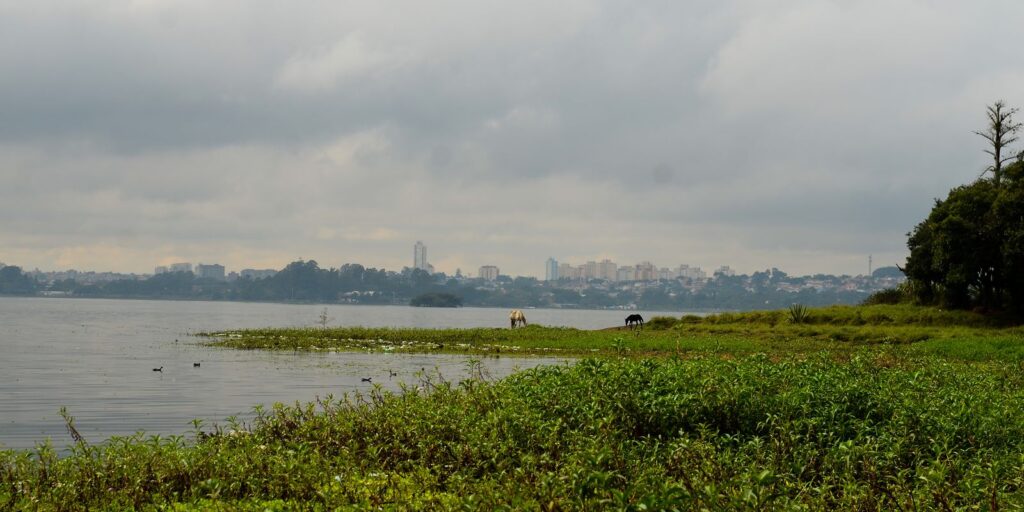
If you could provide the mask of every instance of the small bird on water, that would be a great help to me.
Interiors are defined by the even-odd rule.
[[[162,366],[158,368],[153,368],[153,370],[151,371],[158,372],[162,372],[163,368],[163,366]]]
[[[201,365],[202,364],[198,362],[194,362],[196,363],[193,363],[193,367],[200,367]]]
[[[372,377],[365,377],[360,379],[362,380],[360,381],[365,382],[371,382],[372,384]]]

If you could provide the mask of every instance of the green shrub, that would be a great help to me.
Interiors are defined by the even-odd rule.
[[[687,315],[682,316],[678,323],[687,324],[691,324],[700,323],[704,321],[704,317],[699,316],[691,314],[687,314]]]
[[[680,321],[675,318],[664,316],[654,316],[645,325],[650,328],[656,330],[663,330],[672,328]]]
[[[791,323],[799,324],[808,322],[809,317],[809,310],[806,306],[798,304],[794,304],[789,307],[789,319]]]
[[[863,300],[861,304],[866,306],[875,305],[893,305],[908,302],[907,299],[902,291],[896,288],[892,288],[888,289],[882,290],[873,293]]]
[[[34,453],[0,451],[0,509],[27,510],[267,509],[532,510],[900,510],[1019,509],[1024,503],[1024,379],[1015,364],[965,365],[931,358],[895,366],[881,355],[860,354],[843,364],[826,357],[776,361],[762,355],[740,359],[584,360],[572,366],[539,367],[493,383],[473,379],[457,385],[427,376],[397,395],[374,389],[365,395],[261,410],[248,430],[218,429],[201,439],[128,437],[95,446],[79,445],[63,459],[45,444]]]

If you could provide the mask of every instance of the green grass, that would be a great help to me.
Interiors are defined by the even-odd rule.
[[[533,326],[522,329],[269,329],[219,333],[212,343],[235,348],[283,350],[393,350],[515,354],[548,353],[591,355],[570,366],[540,367],[493,383],[476,376],[456,385],[426,374],[394,395],[376,388],[367,394],[258,410],[253,424],[202,429],[179,437],[118,437],[100,445],[77,444],[64,459],[49,444],[32,451],[0,451],[0,510],[367,510],[890,510],[1021,509],[1024,499],[1024,330],[975,315],[902,306],[808,309],[796,324],[787,310],[659,320],[660,329],[587,331]]]
[[[255,329],[206,334],[214,345],[242,349],[299,350],[354,350],[524,355],[555,353],[580,356],[597,355],[677,355],[712,352],[739,356],[762,352],[782,355],[815,353],[824,350],[845,355],[865,345],[900,345],[905,353],[919,355],[935,353],[946,357],[971,360],[998,359],[1024,359],[1024,328],[1006,326],[987,317],[967,312],[955,312],[912,306],[897,305],[808,309],[801,313],[799,323],[792,322],[789,310],[721,314],[705,317],[653,318],[645,330],[612,329],[593,331],[532,325],[522,329],[402,329],[353,327],[322,329]]]
[[[0,453],[0,508],[59,510],[172,508],[178,510],[230,509],[396,510],[449,509],[507,510],[689,509],[839,509],[894,510],[1024,506],[1024,377],[1014,363],[963,364],[932,358],[898,361],[863,350],[842,364],[827,356],[773,362],[769,357],[674,359],[588,359],[574,365],[528,370],[498,382],[467,381],[458,387],[426,378],[399,395],[384,392],[263,411],[249,429],[232,435],[224,431],[191,445],[185,438],[121,438],[99,447],[79,446],[71,457],[59,459],[46,446],[34,453]]]

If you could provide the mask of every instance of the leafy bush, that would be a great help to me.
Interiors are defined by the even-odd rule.
[[[0,508],[41,510],[212,509],[315,509],[740,510],[882,510],[1018,508],[1024,505],[1024,380],[1016,365],[961,365],[931,358],[905,365],[862,354],[843,364],[822,357],[774,362],[764,355],[734,360],[585,360],[573,366],[540,367],[495,383],[471,379],[458,386],[426,376],[399,395],[375,390],[366,395],[261,410],[250,428],[217,429],[188,443],[182,438],[119,438],[98,446],[79,445],[62,460],[45,444],[34,453],[0,452]]]
[[[873,293],[862,302],[861,305],[869,306],[870,305],[893,305],[898,304],[904,301],[903,295],[897,288],[892,288],[888,289],[882,290]]]
[[[700,316],[691,314],[687,314],[682,317],[679,321],[679,323],[688,324],[701,323],[705,318]]]
[[[646,322],[646,326],[655,330],[663,330],[672,328],[680,321],[675,318],[666,316],[655,316]]]

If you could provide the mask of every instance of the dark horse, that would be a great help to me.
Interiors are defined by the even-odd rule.
[[[631,314],[626,317],[625,321],[625,325],[631,329],[635,327],[643,328],[644,321],[643,317],[639,314]]]

